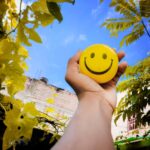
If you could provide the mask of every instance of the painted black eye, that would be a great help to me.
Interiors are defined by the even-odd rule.
[[[25,117],[22,115],[19,117],[22,119]]]
[[[91,53],[90,57],[93,58],[95,57],[95,53]]]
[[[102,59],[107,59],[107,55],[104,53],[102,57],[104,58]]]
[[[22,129],[20,128],[22,127],[18,126],[18,130]]]

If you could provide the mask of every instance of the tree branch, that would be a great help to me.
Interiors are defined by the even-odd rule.
[[[3,106],[4,105],[0,103],[0,106],[4,111],[6,114],[6,110],[5,107]]]
[[[20,0],[19,14],[18,23],[15,28],[10,31],[10,32],[5,35],[5,38],[9,36],[11,33],[15,32],[19,25],[21,20],[22,10],[21,11],[22,5],[23,0]]]
[[[143,20],[141,20],[141,22],[146,32],[150,39],[150,34],[146,26],[147,25],[145,25]]]

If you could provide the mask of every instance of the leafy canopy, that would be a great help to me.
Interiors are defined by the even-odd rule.
[[[127,79],[126,80],[121,82],[118,86],[118,91],[121,92],[125,92],[125,95],[121,100],[115,112],[116,118],[115,117],[115,122],[122,116],[123,116],[123,120],[128,119],[130,119],[133,115],[136,119],[136,124],[137,126],[146,125],[150,125],[150,110],[146,111],[147,110],[145,109],[150,107],[150,57],[148,57],[140,62],[134,66],[132,66],[128,67],[125,73],[125,75]]]
[[[29,141],[32,135],[32,131],[35,126],[40,126],[40,124],[49,123],[52,125],[49,131],[53,132],[57,138],[58,132],[58,127],[64,126],[57,120],[57,125],[54,121],[54,118],[49,116],[50,115],[45,115],[37,110],[34,103],[24,103],[21,101],[14,98],[15,94],[24,89],[24,86],[26,79],[24,72],[28,69],[28,65],[26,64],[26,60],[29,56],[28,51],[24,46],[32,46],[31,41],[42,43],[42,40],[36,29],[41,26],[43,27],[47,26],[51,24],[57,19],[60,23],[63,19],[61,12],[60,3],[67,2],[74,4],[74,0],[34,0],[31,5],[27,5],[24,9],[22,6],[23,0],[20,0],[19,8],[17,7],[16,0],[1,0],[0,5],[0,119],[7,127],[4,133],[3,140],[3,150],[5,150],[13,146],[15,147],[16,143],[22,140]],[[50,114],[54,112],[54,109],[50,108],[45,108],[45,112]],[[53,97],[49,98],[49,102],[52,101]]]
[[[141,0],[137,1],[133,0],[112,0],[110,4],[110,7],[114,8],[116,12],[118,12],[119,13],[121,17],[119,18],[112,18],[106,19],[106,21],[100,26],[104,27],[110,31],[111,35],[117,37],[119,32],[121,32],[127,30],[129,33],[123,37],[123,38],[120,43],[120,47],[121,47],[125,44],[128,45],[138,39],[146,33],[149,37],[150,39],[150,33],[148,30],[147,25],[145,25],[144,20],[148,21],[150,17],[150,11],[149,13],[150,7],[150,1],[148,0]]]

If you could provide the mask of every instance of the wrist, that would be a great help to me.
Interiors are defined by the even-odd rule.
[[[105,115],[104,116],[110,120],[111,120],[113,112],[113,108],[105,98],[96,92],[85,92],[83,93],[79,95],[78,94],[79,101],[79,105],[84,106],[82,107],[86,107],[86,109],[91,109],[91,107],[96,110],[97,110],[101,113]]]

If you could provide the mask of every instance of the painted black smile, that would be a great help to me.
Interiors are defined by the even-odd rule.
[[[113,63],[113,59],[111,59],[111,63],[109,67],[105,70],[100,72],[94,71],[89,68],[86,62],[86,56],[84,59],[85,66],[88,71],[94,74],[99,75],[107,73],[111,68]]]

